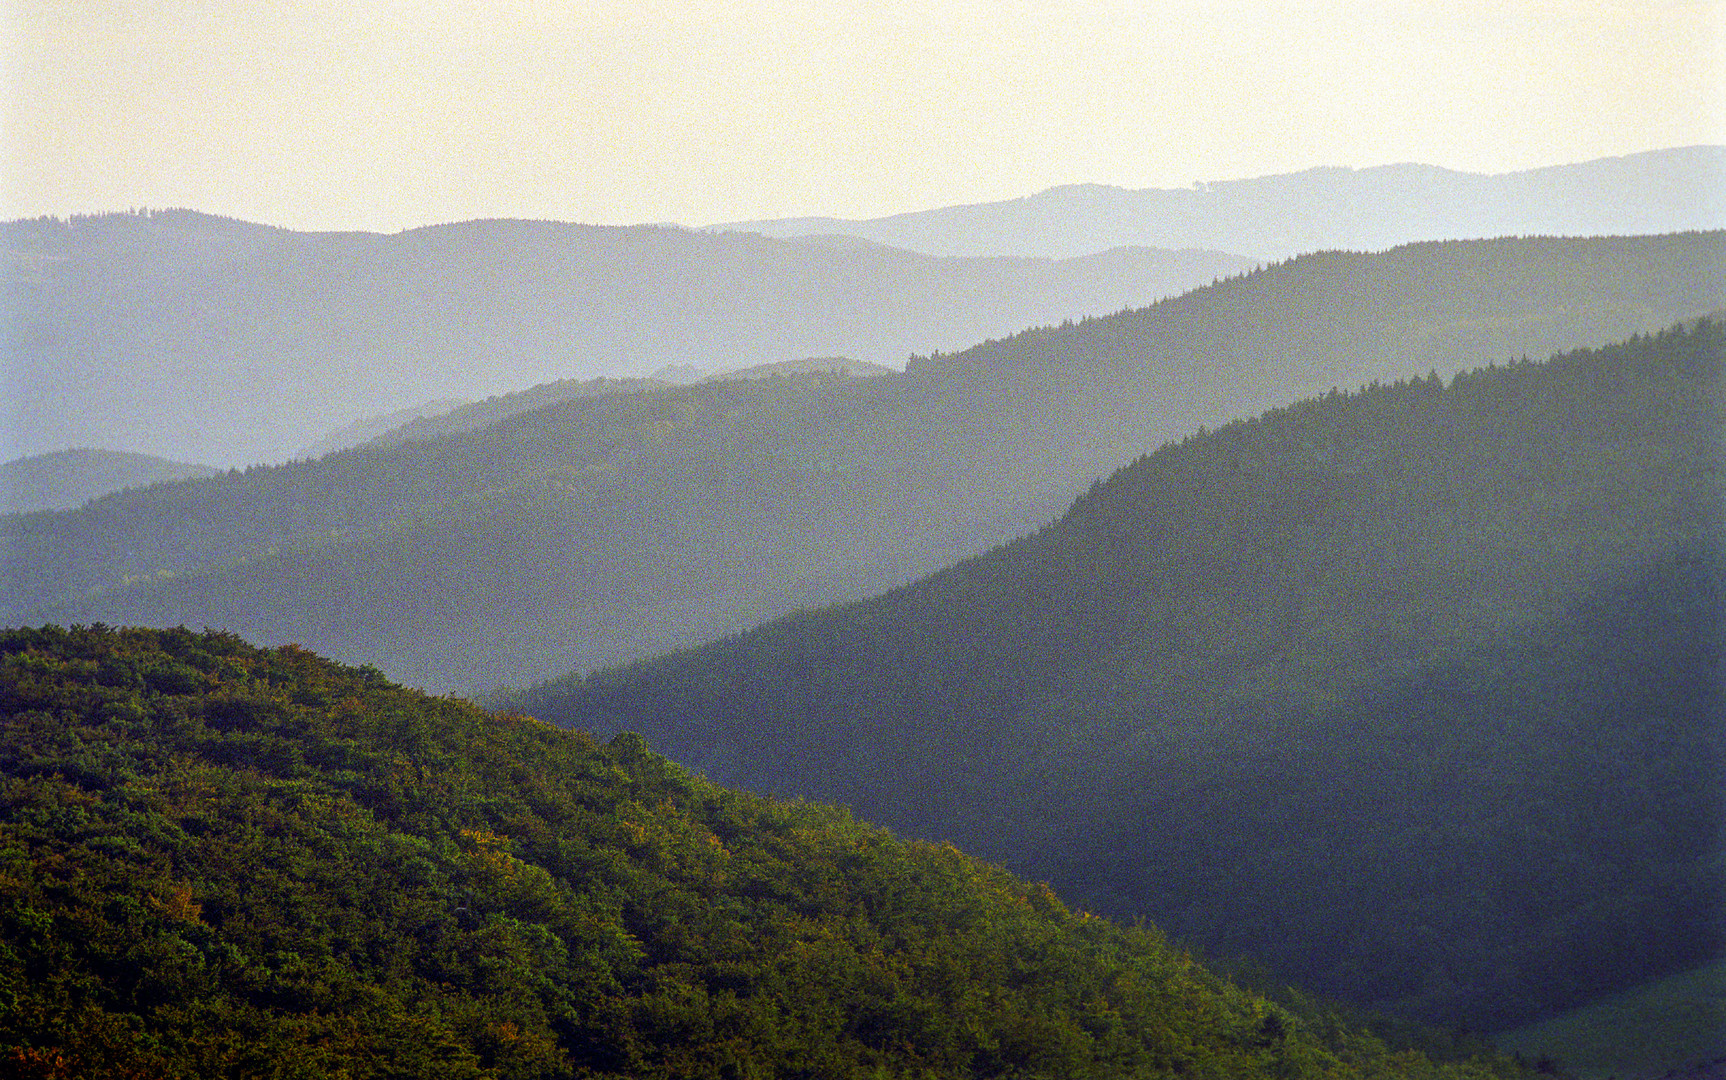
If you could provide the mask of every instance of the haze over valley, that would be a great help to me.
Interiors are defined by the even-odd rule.
[[[6,123],[0,237],[0,1073],[25,1077],[582,1078],[913,1077],[1710,1080],[1726,1068],[1726,112],[1718,0],[1678,3],[1099,4],[804,8],[778,3],[257,6],[133,5],[18,4],[1,19]]]

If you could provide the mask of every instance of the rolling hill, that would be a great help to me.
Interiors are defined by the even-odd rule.
[[[813,372],[830,372],[844,374],[853,377],[865,378],[890,374],[893,369],[843,357],[812,357],[795,360],[783,361],[704,376],[703,381],[721,381],[770,377],[776,375],[790,375]]]
[[[1725,763],[1721,435],[1726,428],[1726,327],[1705,321],[1598,350],[1338,392],[1169,444],[1093,487],[1053,526],[878,598],[796,615],[700,649],[544,686],[508,702],[545,719],[594,731],[635,731],[716,781],[774,794],[838,801],[910,835],[954,841],[1116,916],[1144,915],[1210,954],[1256,956],[1280,976],[1371,1007],[1479,1030],[1513,1026],[1726,954],[1726,895],[1719,797]]]
[[[945,846],[902,841],[833,807],[780,803],[721,789],[657,757],[632,735],[609,742],[395,688],[370,670],[337,667],[299,649],[257,650],[227,634],[47,628],[0,633],[0,988],[0,1067],[11,1077],[437,1077],[459,1080],[590,1078],[1153,1076],[1481,1079],[1533,1075],[1508,1059],[1479,1056],[1440,1064],[1315,1008],[1282,1008],[1214,976],[1148,928],[1126,929],[1066,907],[1051,893]]]
[[[483,429],[242,472],[172,490],[116,496],[64,514],[0,520],[3,621],[218,626],[271,645],[293,641],[431,689],[480,689],[612,664],[735,633],[796,608],[861,597],[909,581],[1047,523],[1088,484],[1164,441],[1327,390],[1611,341],[1726,305],[1726,234],[1634,238],[1505,240],[1413,246],[1378,254],[1326,252],[1279,264],[1139,310],[1021,333],[955,353],[919,357],[906,372],[860,380],[813,373],[596,396],[516,414]]]

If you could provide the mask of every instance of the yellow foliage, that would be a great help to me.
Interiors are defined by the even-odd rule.
[[[192,890],[189,885],[179,884],[169,890],[166,896],[150,895],[149,899],[151,906],[166,918],[172,921],[199,924],[203,923],[201,916],[201,905],[192,899]]]

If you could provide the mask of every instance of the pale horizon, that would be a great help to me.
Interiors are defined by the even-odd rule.
[[[215,3],[77,3],[25,0],[4,6],[5,173],[0,218],[182,208],[294,229],[388,232],[478,218],[531,218],[605,225],[718,223],[809,216],[858,219],[1012,199],[1072,183],[1162,189],[1335,167],[1417,164],[1494,175],[1678,147],[1726,144],[1725,8],[1720,2],[1502,3],[1397,0],[1375,3],[1180,3],[1148,13],[1122,3],[872,5],[814,13],[786,3],[597,3],[576,13],[528,0],[476,12],[447,3],[390,3],[319,11],[276,0],[237,13]]]

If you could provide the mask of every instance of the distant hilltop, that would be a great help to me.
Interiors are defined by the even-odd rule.
[[[841,357],[825,357],[794,360],[758,365],[738,370],[709,375],[700,381],[715,382],[765,378],[777,375],[813,373],[828,373],[860,378],[873,377],[892,373],[894,369],[878,364]]]
[[[0,513],[23,513],[74,508],[110,493],[164,482],[217,475],[219,469],[144,455],[103,449],[77,448],[17,459],[0,464]]]

